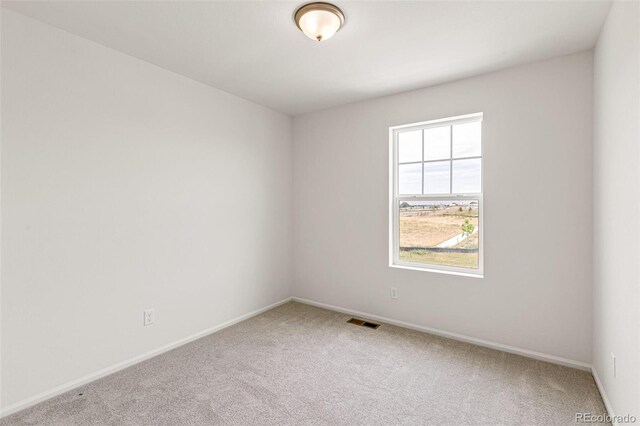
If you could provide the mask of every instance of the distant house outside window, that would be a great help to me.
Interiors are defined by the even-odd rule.
[[[482,182],[482,113],[468,115],[394,127],[390,129],[390,266],[483,276]]]

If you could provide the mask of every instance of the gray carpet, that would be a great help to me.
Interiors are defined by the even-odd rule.
[[[394,424],[475,425],[509,424],[534,425],[575,425],[575,412],[605,413],[605,409],[592,377],[589,373],[388,325],[373,330],[346,323],[347,315],[295,303],[289,303],[258,316],[3,419],[1,425],[45,424],[50,425],[196,425],[223,424],[246,425],[282,424],[287,425],[371,425]]]

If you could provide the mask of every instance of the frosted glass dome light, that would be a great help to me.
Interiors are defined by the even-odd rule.
[[[298,9],[295,14],[295,20],[296,24],[301,31],[310,38],[316,41],[323,41],[328,39],[334,35],[344,24],[344,15],[340,9],[334,5],[327,3],[318,2],[305,5]]]

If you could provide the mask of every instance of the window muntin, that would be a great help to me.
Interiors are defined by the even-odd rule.
[[[391,182],[390,265],[430,270],[437,270],[477,275],[482,275],[482,114],[464,116],[391,128]]]

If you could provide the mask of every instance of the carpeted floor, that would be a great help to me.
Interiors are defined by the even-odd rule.
[[[230,424],[241,425],[366,425],[401,424],[466,425],[575,425],[575,413],[606,413],[593,379],[589,373],[388,325],[375,330],[348,324],[349,316],[292,302],[209,336],[3,419],[1,425],[45,424],[50,425],[190,425]]]

